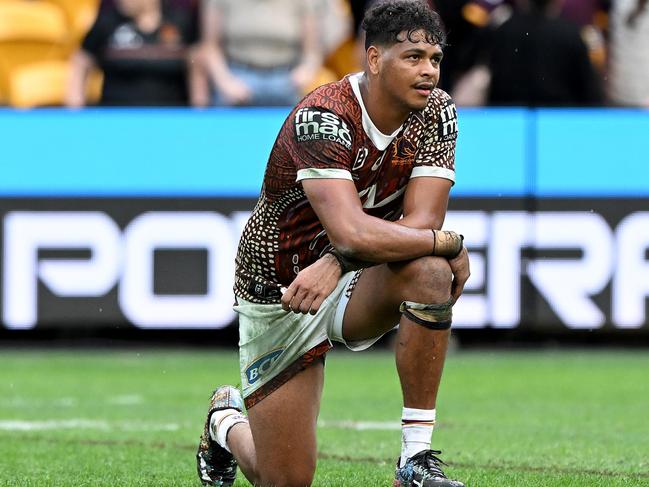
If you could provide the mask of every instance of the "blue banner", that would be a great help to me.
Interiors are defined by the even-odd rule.
[[[207,110],[165,109],[128,110],[114,109],[71,111],[60,109],[25,111],[0,110],[0,197],[232,197],[253,198],[258,195],[268,154],[288,109],[211,109]],[[454,196],[481,197],[583,197],[649,197],[649,112],[638,110],[573,110],[465,109],[460,111],[460,134],[457,157],[457,183],[453,190]]]

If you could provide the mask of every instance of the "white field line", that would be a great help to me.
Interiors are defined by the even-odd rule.
[[[75,397],[61,397],[50,401],[42,400],[37,400],[20,397],[11,397],[13,398],[0,399],[0,406],[16,408],[30,407],[45,404],[56,407],[64,407],[66,408],[76,406],[79,402],[85,400]],[[109,397],[106,400],[108,404],[119,406],[133,406],[143,404],[145,401],[143,395],[133,394],[125,394]]]
[[[132,395],[127,395],[115,396],[108,399],[109,404],[118,405],[126,406],[142,404],[144,402],[144,398],[140,395],[134,394],[130,394]]]
[[[174,423],[147,423],[136,421],[123,421],[111,422],[103,420],[95,420],[76,418],[75,419],[59,420],[43,420],[39,421],[19,420],[0,420],[0,431],[35,431],[58,430],[78,430],[83,429],[109,431],[176,431],[180,428],[178,424]]]
[[[359,431],[368,430],[382,430],[387,431],[400,430],[401,426],[400,422],[390,421],[362,421],[340,420],[318,420],[318,426],[325,428],[350,429]]]
[[[75,418],[63,420],[42,420],[38,421],[24,420],[0,420],[0,431],[37,431],[60,430],[90,430],[113,431],[176,431],[180,429],[180,425],[176,423],[148,423],[137,421],[112,421]],[[317,425],[322,428],[348,429],[357,431],[372,430],[394,431],[402,429],[400,423],[393,421],[362,421],[340,420],[320,420]]]
[[[17,397],[0,399],[0,406],[6,407],[17,408],[31,407],[45,405],[52,407],[73,407],[80,401],[75,397],[62,397],[49,401],[43,400],[35,400],[31,398]]]

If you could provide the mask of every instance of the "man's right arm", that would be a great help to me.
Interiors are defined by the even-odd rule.
[[[326,231],[332,245],[345,257],[376,263],[382,263],[408,260],[432,254],[435,246],[435,236],[431,230],[411,228],[365,214],[355,186],[352,181],[341,179],[306,179],[301,182],[310,203]]]
[[[411,259],[431,254],[434,247],[434,235],[430,229],[415,229],[370,216],[364,212],[353,182],[345,179],[306,179],[301,182],[305,192],[320,221],[325,229],[331,243],[337,252],[347,259],[369,262],[374,264]],[[310,313],[315,314],[326,297],[333,291],[342,273],[346,271],[342,262],[336,260],[331,254],[327,253],[312,265],[302,270],[283,294],[281,301],[283,308],[298,313]]]
[[[413,259],[433,254],[435,247],[435,235],[431,229],[410,228],[401,224],[384,220],[368,215],[364,212],[353,182],[345,179],[307,179],[302,181],[304,190],[321,223],[325,229],[334,248],[346,258],[369,262],[376,264]],[[323,301],[335,287],[340,276],[339,272],[345,271],[329,254],[325,254],[314,264],[301,271],[285,292],[281,300],[284,309],[300,313],[316,313]],[[461,247],[460,254],[449,262],[466,260],[466,250]],[[462,287],[452,294],[456,300]]]

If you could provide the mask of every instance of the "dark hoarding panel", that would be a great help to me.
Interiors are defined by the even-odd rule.
[[[460,199],[454,201],[445,224],[449,228],[456,228],[463,233],[471,255],[472,273],[465,294],[456,307],[454,323],[456,327],[558,331],[573,330],[611,331],[621,329],[649,332],[648,298],[649,294],[649,216],[646,199],[604,200],[599,199],[507,200]]]
[[[52,326],[86,326],[130,323],[140,328],[168,329],[185,328],[223,328],[234,321],[232,286],[234,259],[238,237],[253,205],[252,200],[186,200],[144,199],[122,200],[100,199],[67,200],[63,199],[0,200],[0,214],[2,218],[2,322],[8,329],[28,329]]]
[[[232,308],[232,274],[238,237],[255,201],[248,199],[137,199],[0,199],[2,226],[2,298],[0,308],[4,328],[16,330],[64,326],[103,326],[117,323],[144,329],[217,329],[230,325],[235,318]],[[454,309],[454,326],[459,329],[490,329],[561,332],[574,330],[611,331],[625,329],[649,334],[647,299],[649,295],[649,214],[646,199],[588,200],[475,199],[460,198],[453,201],[444,227],[462,232],[471,255],[472,273],[464,295]]]

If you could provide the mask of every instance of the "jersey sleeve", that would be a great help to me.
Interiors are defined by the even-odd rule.
[[[351,125],[335,112],[320,107],[306,106],[295,111],[290,122],[291,138],[290,146],[297,173],[296,181],[307,179],[345,179],[352,180],[351,171],[352,133]]]
[[[456,107],[449,95],[442,90],[436,89],[426,110],[426,124],[415,157],[414,166],[410,178],[428,176],[448,179],[455,183],[455,152],[458,133],[458,128]]]

